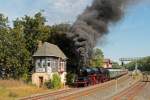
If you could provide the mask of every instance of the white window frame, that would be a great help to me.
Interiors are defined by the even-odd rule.
[[[42,59],[42,68],[46,68],[47,67],[47,63],[45,59]],[[45,67],[44,65],[45,63]]]
[[[53,61],[49,60],[47,62],[47,67],[48,71],[47,69],[48,73],[50,73],[52,72],[52,68],[51,63]],[[49,62],[49,67],[48,65]]]
[[[37,59],[39,60],[36,60],[36,68],[42,68],[42,63],[41,59]],[[39,65],[40,63],[40,67]]]
[[[65,65],[63,60],[62,62],[61,60],[60,65],[60,71],[64,71],[64,65]]]

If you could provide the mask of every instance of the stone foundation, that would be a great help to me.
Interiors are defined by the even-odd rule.
[[[32,84],[34,84],[39,87],[42,87],[46,81],[50,80],[50,78],[51,80],[54,73],[49,74],[45,73],[33,73],[32,76]],[[62,74],[58,74],[60,75],[62,84],[65,85],[66,81],[66,74],[68,73],[64,72]]]
[[[32,74],[32,84],[34,84],[39,87],[43,86],[45,82],[49,80],[50,79],[50,75],[49,75],[46,73],[36,73]]]

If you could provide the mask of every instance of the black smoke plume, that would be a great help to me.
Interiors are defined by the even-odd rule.
[[[73,25],[70,30],[70,33],[67,33],[68,38],[70,38],[74,43],[74,52],[76,52],[76,55],[79,60],[80,67],[81,66],[86,65],[88,61],[89,58],[91,57],[92,51],[96,44],[97,40],[101,38],[104,35],[108,33],[108,28],[109,24],[118,22],[122,17],[124,14],[124,9],[129,2],[127,2],[132,0],[94,0],[91,6],[87,7],[84,12],[80,15],[79,15],[77,19]]]

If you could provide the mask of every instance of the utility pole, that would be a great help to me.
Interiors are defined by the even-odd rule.
[[[138,67],[138,64],[136,60],[135,70],[137,71]]]

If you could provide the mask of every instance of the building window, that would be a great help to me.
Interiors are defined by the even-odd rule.
[[[64,71],[66,71],[66,62],[64,62]]]
[[[55,61],[55,66],[57,69],[58,64],[57,66],[57,61]]]
[[[40,58],[39,60],[36,61],[36,64],[37,68],[41,68],[42,67]]]
[[[48,61],[47,66],[50,67],[50,62],[49,63]]]
[[[60,71],[64,71],[64,65],[65,65],[63,61],[61,61],[60,64]]]
[[[41,67],[41,63],[39,61],[37,65],[39,66],[37,67]]]
[[[63,62],[61,62],[61,70],[63,67]]]
[[[53,68],[52,61],[50,61],[50,67]]]
[[[57,62],[53,61],[53,67],[56,67],[56,63]]]
[[[44,59],[42,62],[42,67],[45,68],[46,66],[46,61]]]

